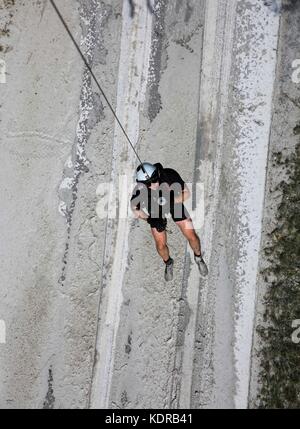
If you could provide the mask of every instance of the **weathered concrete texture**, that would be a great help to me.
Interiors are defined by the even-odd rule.
[[[12,20],[8,44],[13,48],[4,56],[7,66],[7,83],[1,86],[1,150],[2,156],[1,179],[1,316],[7,323],[7,345],[1,348],[1,374],[0,403],[2,407],[42,407],[48,388],[48,372],[53,358],[61,343],[57,337],[57,327],[56,323],[61,293],[59,282],[66,232],[66,223],[57,210],[57,190],[63,167],[74,138],[82,66],[78,62],[53,13],[40,2],[17,3],[11,8]],[[78,14],[75,7],[69,15],[70,26],[74,32],[78,26]],[[66,7],[61,5],[65,14]]]
[[[253,318],[255,314],[255,291],[257,263],[264,190],[264,179],[267,156],[273,86],[275,73],[278,26],[278,17],[260,2],[225,2],[208,2],[206,9],[201,88],[200,93],[200,117],[198,138],[202,146],[200,153],[200,178],[204,181],[207,194],[203,240],[210,264],[210,275],[200,292],[196,330],[195,363],[193,371],[192,406],[208,408],[245,408],[247,404]]]
[[[111,208],[114,196],[102,187],[110,181],[123,198],[116,206],[117,213],[126,212],[137,160],[48,1],[6,2],[1,14],[0,54],[7,66],[6,84],[1,84],[1,170],[0,319],[7,323],[7,344],[0,344],[0,408],[223,408],[247,406],[258,258],[276,62],[280,1],[175,0],[135,1],[55,0],[142,158],[177,169],[188,183],[202,182],[205,189],[205,222],[198,224],[210,273],[207,280],[201,280],[186,242],[173,222],[169,221],[168,232],[169,246],[175,261],[174,282],[164,283],[164,265],[157,255],[148,224],[125,217],[118,219],[99,215],[106,201]],[[285,106],[292,115],[293,96],[284,88],[288,95],[283,104],[282,119]],[[274,147],[280,146],[280,126],[272,137]],[[123,189],[118,175],[126,175],[129,183]],[[284,68],[277,78],[285,80],[289,70]],[[252,404],[257,391],[253,377]],[[284,2],[284,9],[294,6],[294,2]],[[270,212],[266,202],[265,225]]]
[[[113,158],[111,165],[111,182],[116,193],[112,193],[109,197],[108,204],[110,211],[115,205],[114,197],[119,194],[120,198],[116,205],[117,219],[115,215],[108,214],[107,230],[103,263],[101,300],[99,304],[99,319],[96,343],[96,356],[93,374],[92,391],[90,407],[108,407],[111,380],[113,375],[115,351],[118,346],[116,337],[120,319],[120,308],[122,304],[122,289],[129,258],[128,238],[130,229],[130,220],[127,214],[130,190],[125,182],[125,189],[119,181],[119,176],[124,176],[131,182],[132,174],[136,165],[136,158],[131,148],[121,132],[120,127],[116,124],[112,146]],[[149,56],[151,40],[151,16],[144,3],[140,2],[137,6],[135,15],[131,18],[128,3],[124,3],[122,14],[122,30],[117,93],[116,112],[131,139],[134,143],[138,140],[140,123],[139,111],[144,102],[149,64]]]
[[[281,15],[280,35],[278,47],[278,63],[276,77],[276,84],[274,96],[274,109],[271,129],[264,211],[259,270],[257,285],[257,295],[256,314],[252,358],[252,372],[249,403],[251,408],[262,407],[267,403],[275,407],[276,399],[274,394],[270,397],[265,397],[271,389],[274,381],[267,369],[271,361],[280,361],[284,358],[278,354],[280,349],[269,349],[269,357],[267,362],[260,350],[271,346],[268,340],[264,342],[256,329],[266,327],[270,321],[266,314],[266,293],[274,286],[275,276],[268,272],[278,262],[272,252],[268,258],[265,251],[272,243],[272,231],[281,229],[281,223],[277,218],[277,212],[283,196],[280,184],[285,181],[289,182],[290,168],[284,161],[289,158],[295,151],[296,146],[299,142],[299,135],[296,131],[300,121],[300,89],[299,74],[293,66],[294,59],[300,59],[300,45],[294,41],[299,40],[300,24],[300,3],[291,1],[284,3]],[[289,337],[284,339],[287,344],[291,344],[292,326],[293,320],[286,304],[284,311],[285,325],[290,327]],[[299,309],[299,302],[295,301],[294,296],[291,295],[292,306]],[[278,404],[282,403],[284,395],[279,395]],[[274,328],[273,335],[279,337],[278,332]],[[282,310],[283,303],[279,305],[278,312]],[[299,346],[294,344],[296,353]],[[288,360],[288,355],[284,360],[285,365]],[[286,380],[293,385],[294,380]],[[268,302],[268,306],[277,304]],[[295,369],[291,368],[294,374]]]
[[[183,346],[182,340],[189,315],[189,309],[185,298],[184,270],[186,245],[174,224],[169,221],[169,243],[172,254],[175,259],[175,281],[167,285],[163,279],[164,267],[156,252],[148,225],[134,222],[129,235],[129,246],[128,265],[122,291],[123,299],[120,316],[119,329],[116,341],[115,360],[109,406],[126,408],[135,407],[160,407],[165,408],[178,407],[177,377],[176,358],[177,349]],[[186,2],[168,2],[164,0],[156,3],[155,13],[153,17],[149,80],[146,101],[141,112],[141,130],[147,130],[140,142],[140,153],[142,158],[154,162],[158,160],[164,165],[178,169],[189,183],[193,178],[195,143],[197,120],[199,79],[203,17],[203,3],[194,1]],[[195,11],[191,16],[187,11],[191,7]]]
[[[61,290],[64,295],[61,306],[60,330],[64,340],[60,355],[57,358],[57,369],[59,381],[57,387],[58,407],[87,407],[89,402],[97,325],[98,306],[106,224],[103,220],[98,218],[96,212],[97,199],[96,190],[100,181],[109,181],[111,171],[107,167],[111,162],[112,153],[111,149],[113,118],[107,107],[98,102],[98,91],[91,82],[88,72],[84,70],[77,120],[75,141],[71,150],[74,164],[72,194],[71,216],[68,220],[66,249],[64,257],[65,269],[61,278]],[[111,77],[116,75],[118,57],[114,49],[107,50],[106,39],[110,40],[113,33],[116,44],[120,44],[120,6],[118,1],[114,4],[94,1],[79,3],[82,34],[81,45],[90,61],[97,76],[101,79],[109,97],[115,104],[115,82]]]
[[[1,145],[2,155],[1,182],[1,221],[1,319],[5,320],[7,328],[7,344],[1,348],[0,406],[4,408],[31,407],[87,407],[94,354],[102,248],[105,225],[95,215],[97,184],[102,180],[108,180],[111,154],[111,132],[113,120],[103,107],[79,58],[49,2],[28,1],[11,7],[10,35],[7,40],[12,49],[4,55],[7,65],[7,83],[1,86]],[[114,102],[115,77],[119,51],[113,47],[108,51],[103,41],[112,37],[118,47],[120,28],[120,2],[108,3],[92,1],[79,3],[56,1],[77,40],[82,41],[82,46],[96,73],[101,77],[110,99]]]

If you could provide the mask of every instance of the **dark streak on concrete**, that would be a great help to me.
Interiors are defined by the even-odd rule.
[[[190,0],[188,0],[187,3],[185,14],[185,18],[184,19],[185,23],[188,23],[193,13],[194,9],[190,2]]]
[[[153,21],[152,40],[150,64],[149,67],[154,76],[149,85],[149,95],[148,116],[151,123],[154,120],[162,108],[161,96],[159,92],[160,79],[163,72],[162,63],[163,53],[166,48],[166,43],[167,43],[165,31],[165,18],[168,0],[157,0],[155,4],[155,17]]]
[[[275,14],[279,14],[283,12],[287,12],[292,11],[298,7],[299,5],[299,0],[283,0],[282,3],[278,0],[264,0],[264,4],[265,6],[270,8]]]
[[[130,9],[130,17],[133,18],[135,13],[135,4],[133,0],[127,0],[129,1]]]
[[[124,390],[121,395],[121,400],[122,408],[125,408],[128,404],[129,403],[128,396],[126,390]]]
[[[53,387],[53,374],[52,367],[50,367],[48,371],[48,389],[45,400],[43,405],[43,409],[54,409],[55,401],[55,399]]]
[[[67,207],[65,212],[67,223],[67,238],[64,251],[62,271],[59,282],[63,287],[66,276],[66,272],[71,232],[72,220],[78,194],[78,186],[81,175],[89,171],[85,148],[92,130],[104,117],[104,110],[101,98],[99,94],[93,91],[92,86],[92,80],[88,71],[85,66],[83,74],[83,79],[82,90],[80,98],[80,112],[84,110],[88,107],[89,112],[86,118],[78,123],[78,128],[80,128],[80,132],[74,143],[72,150],[72,160],[74,167],[65,177],[70,177],[73,181],[72,187],[69,191],[69,195],[64,198]],[[80,10],[82,35],[86,41],[86,45],[82,48],[89,64],[92,68],[98,64],[105,64],[107,52],[103,43],[103,28],[112,14],[112,7],[103,2],[100,3],[96,0],[80,0]]]
[[[130,17],[133,18],[135,13],[135,4],[134,0],[128,0],[130,7]],[[151,0],[145,0],[145,3],[151,13],[154,13],[154,9]]]
[[[191,41],[195,34],[197,34],[199,30],[204,26],[202,25],[204,24],[200,23],[190,32],[190,34],[184,36],[178,39],[175,39],[174,42],[179,45],[186,49],[191,53],[195,52],[194,51],[189,45],[190,41]]]
[[[130,335],[128,335],[127,345],[126,343],[125,347],[125,353],[129,355],[131,351],[132,339],[132,331]]]

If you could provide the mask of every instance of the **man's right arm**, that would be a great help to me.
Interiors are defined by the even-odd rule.
[[[141,210],[133,210],[133,212],[134,214],[137,219],[148,220],[149,216],[147,215],[146,214],[146,213]]]
[[[136,189],[135,189],[132,196],[130,204],[131,204],[131,208],[133,212],[135,217],[139,219],[147,220],[149,217],[142,209],[141,211],[140,196],[140,190]]]

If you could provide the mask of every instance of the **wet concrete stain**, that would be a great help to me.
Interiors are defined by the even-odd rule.
[[[131,351],[132,341],[132,331],[129,336],[128,334],[128,338],[127,343],[125,346],[125,353],[129,355]]]
[[[128,0],[130,7],[130,17],[133,18],[135,14],[135,1],[133,0]],[[148,8],[151,13],[154,13],[154,9],[153,4],[154,0],[153,1],[153,2],[150,0],[145,0],[145,4]]]
[[[151,123],[156,118],[163,106],[159,88],[162,75],[167,66],[168,60],[167,49],[169,44],[166,25],[166,15],[169,4],[169,0],[157,0],[155,3],[152,36],[151,54],[149,66],[149,76],[148,91],[149,95],[148,104],[148,117]],[[185,1],[177,1],[175,7],[175,11],[178,15],[182,15],[181,11],[184,7],[184,23],[188,24],[194,12],[194,8],[191,0]],[[192,54],[194,51],[189,44],[194,35],[198,32],[201,27],[199,23],[191,33],[176,39],[172,41],[188,50]],[[172,24],[176,26],[177,22],[176,21]]]
[[[163,72],[163,55],[167,45],[165,22],[166,12],[168,4],[168,0],[158,0],[155,5],[155,16],[153,24],[151,54],[149,68],[149,95],[148,116],[151,123],[154,120],[162,108],[161,96],[159,92],[160,79]]]

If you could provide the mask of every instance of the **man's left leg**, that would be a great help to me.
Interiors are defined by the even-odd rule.
[[[193,251],[196,256],[201,256],[201,244],[200,239],[195,230],[191,219],[186,219],[181,221],[177,221],[176,223],[185,237],[188,241]]]
[[[176,221],[176,223],[185,237],[188,241],[194,253],[195,261],[198,266],[201,275],[207,276],[208,272],[208,269],[203,259],[201,249],[201,244],[200,239],[195,230],[191,219],[190,218],[179,221]]]

